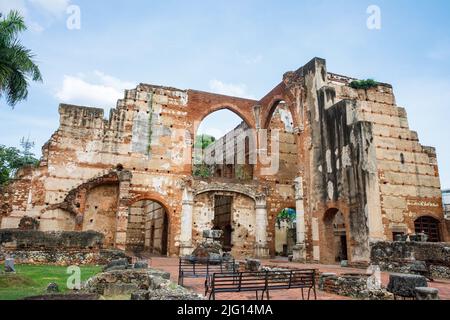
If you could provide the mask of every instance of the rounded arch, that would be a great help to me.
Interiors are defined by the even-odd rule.
[[[257,193],[250,189],[243,186],[227,185],[229,186],[225,187],[212,183],[198,189],[194,190],[194,196],[197,196],[205,193],[216,192],[228,192],[240,194],[244,195],[252,199],[256,202]]]
[[[267,105],[265,116],[263,117],[262,122],[262,129],[268,129],[274,113],[280,103],[285,102],[288,107],[293,119],[293,126],[294,128],[299,126],[298,120],[297,117],[297,112],[291,100],[283,95],[275,95],[270,101]]]
[[[208,178],[212,177],[245,180],[251,180],[254,175],[255,156],[257,147],[257,137],[254,122],[254,114],[247,112],[253,108],[247,108],[246,110],[233,104],[226,104],[220,103],[213,106],[202,112],[193,123],[193,131],[191,134],[192,148],[191,146],[192,173],[195,177]],[[235,151],[232,155],[229,148],[229,141],[235,144]],[[227,149],[222,149],[222,143],[227,145]],[[217,161],[218,157],[223,157],[221,161]],[[221,154],[215,154],[219,149]],[[206,136],[205,140],[202,139]]]
[[[201,111],[192,119],[191,136],[195,138],[201,123],[205,118],[214,113],[218,111],[224,110],[228,110],[232,112],[242,119],[247,125],[250,129],[255,129],[255,124],[254,117],[251,116],[251,113],[247,115],[248,111],[246,112],[241,108],[234,104],[226,103],[219,103],[221,104],[216,104]]]
[[[144,232],[144,238],[143,251],[152,254],[159,254],[163,256],[174,254],[173,249],[173,241],[174,227],[172,221],[176,212],[172,210],[172,207],[167,203],[162,195],[152,192],[148,192],[134,195],[128,202],[129,215],[127,229],[127,248],[128,246],[130,228],[135,228],[135,226],[130,225],[133,205],[146,203],[146,209],[142,208],[142,216],[144,217],[140,223],[141,232]],[[156,230],[158,229],[159,240],[156,244]],[[156,227],[156,223],[158,223],[158,228]]]

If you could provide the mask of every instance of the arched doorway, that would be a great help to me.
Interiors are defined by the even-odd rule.
[[[253,167],[256,161],[250,156],[254,139],[253,134],[248,124],[236,113],[225,108],[214,112],[205,117],[197,129],[193,153],[193,176],[200,178],[219,178],[243,180],[251,180],[253,177]]]
[[[348,240],[346,228],[346,222],[345,218],[343,214],[340,210],[334,208],[327,211],[324,216],[325,246],[324,245],[325,251],[323,255],[322,260],[327,263],[335,263],[350,259],[348,258]]]
[[[428,242],[440,242],[441,240],[439,227],[440,223],[438,220],[432,217],[428,216],[424,216],[419,218],[415,221],[415,232],[416,234],[423,233],[427,235],[428,237]]]
[[[278,215],[276,219],[275,232],[275,251],[277,256],[287,257],[293,253],[293,248],[296,244],[297,241],[296,236],[296,213],[295,209],[291,208],[284,208]]]
[[[163,205],[156,201],[150,200],[142,200],[134,203],[129,207],[128,224],[127,232],[126,249],[138,255],[143,254],[158,255],[167,256],[168,252],[168,238],[169,240],[168,229],[169,223],[167,211]]]

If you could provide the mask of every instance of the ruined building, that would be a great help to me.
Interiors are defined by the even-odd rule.
[[[427,233],[432,241],[450,241],[450,223],[444,218],[439,176],[435,150],[421,145],[416,132],[410,130],[405,109],[396,105],[392,87],[384,83],[368,89],[354,89],[349,85],[353,79],[327,72],[325,60],[316,58],[296,71],[286,73],[280,83],[259,101],[202,92],[143,84],[125,92],[125,96],[105,120],[104,110],[63,104],[59,106],[60,126],[44,146],[40,167],[22,169],[14,181],[2,190],[0,197],[0,228],[17,228],[24,216],[38,219],[40,230],[97,231],[105,234],[107,246],[164,255],[187,255],[201,241],[203,229],[222,229],[224,233],[223,245],[236,257],[267,257],[275,254],[275,232],[277,216],[284,208],[296,209],[296,244],[294,248],[294,259],[332,263],[345,258],[354,264],[370,260],[370,242],[391,241],[400,234]],[[248,160],[257,156],[257,162],[234,165],[228,163],[209,166],[210,176],[193,176],[193,149],[197,129],[201,121],[212,112],[227,108],[241,117],[244,123],[235,130],[248,128],[243,157]],[[236,136],[233,132],[212,145],[235,149]],[[269,158],[276,153],[280,156],[273,172],[273,162],[261,161],[260,154]],[[205,152],[217,158],[210,146]]]

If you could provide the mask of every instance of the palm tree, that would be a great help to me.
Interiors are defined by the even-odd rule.
[[[18,38],[19,33],[25,31],[27,28],[25,24],[24,19],[17,11],[11,11],[7,16],[0,21],[0,97],[5,96],[7,103],[13,108],[18,102],[26,99],[28,95],[28,90],[29,80],[36,81],[42,81],[42,77],[39,69],[33,60],[34,56],[31,51],[23,46],[20,42]],[[3,16],[0,13],[0,18]]]

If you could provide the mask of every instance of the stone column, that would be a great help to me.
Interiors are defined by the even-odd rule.
[[[126,250],[126,241],[128,224],[129,206],[129,193],[132,175],[131,176],[131,172],[125,171],[119,173],[119,200],[118,209],[116,219],[115,248],[122,250]]]
[[[256,237],[255,252],[255,258],[269,258],[269,250],[267,242],[267,227],[268,223],[267,212],[267,203],[265,195],[261,195],[256,197],[256,228],[255,233]]]
[[[295,188],[296,210],[296,224],[297,242],[293,249],[293,261],[298,262],[305,262],[306,258],[305,232],[305,212],[304,208],[303,185],[303,177],[298,177],[295,181]]]
[[[180,238],[180,256],[184,256],[191,255],[193,251],[192,238],[193,216],[193,192],[187,189],[189,188],[185,188],[183,192],[182,207],[181,217]]]

